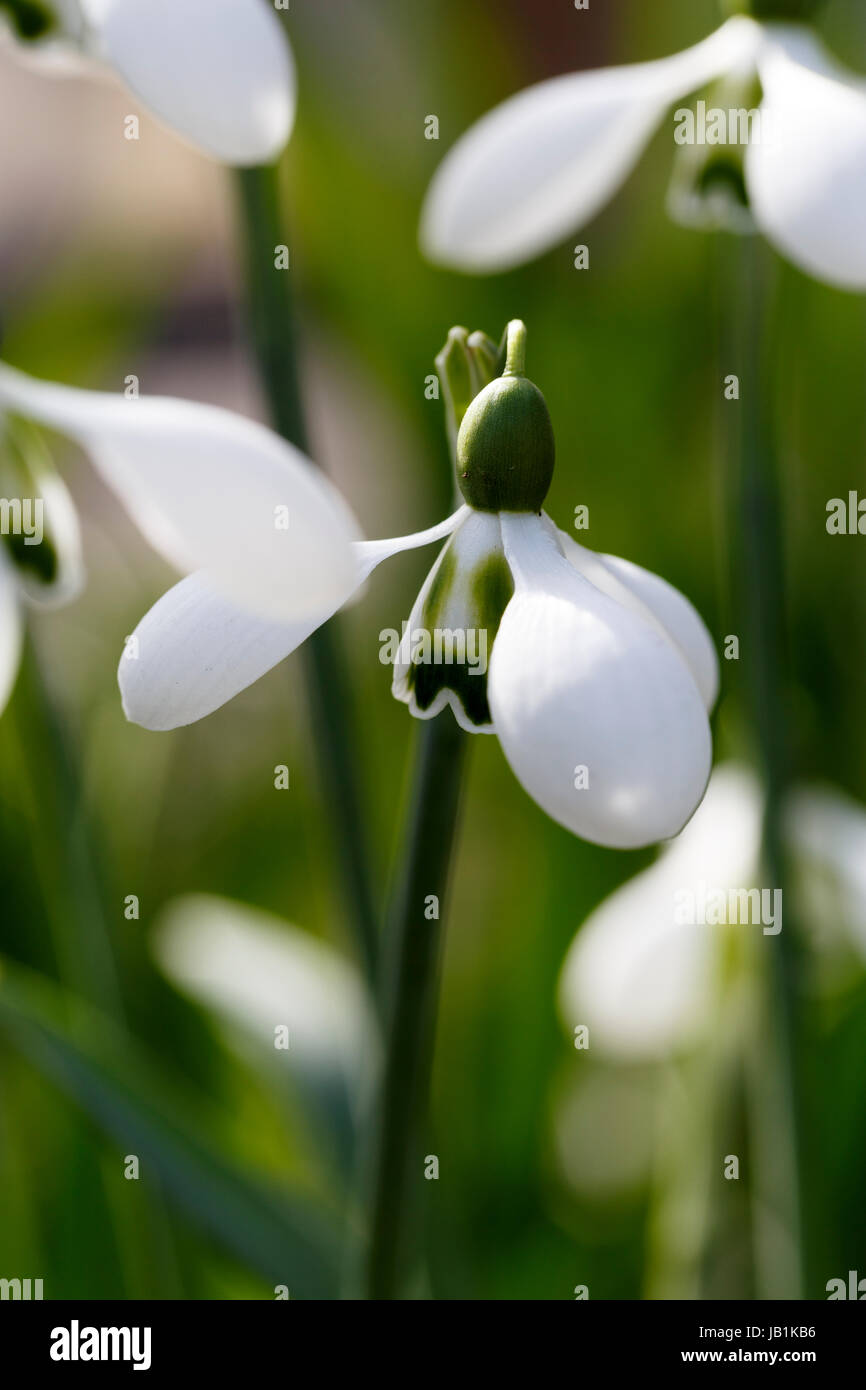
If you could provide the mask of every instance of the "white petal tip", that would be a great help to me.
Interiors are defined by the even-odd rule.
[[[203,153],[222,162],[240,167],[268,163],[279,155],[289,137],[294,119],[296,83],[294,62],[284,28],[268,0],[156,0],[114,0],[97,22],[101,55],[159,119]]]

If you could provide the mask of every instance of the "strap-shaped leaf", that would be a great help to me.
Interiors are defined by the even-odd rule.
[[[0,966],[0,1030],[27,1059],[81,1106],[105,1131],[155,1169],[168,1194],[190,1218],[265,1278],[288,1286],[291,1298],[318,1299],[336,1297],[340,1250],[337,1222],[311,1197],[288,1196],[219,1155],[217,1142],[210,1140],[193,1103],[178,1097],[176,1089],[125,1035],[111,1023],[40,976],[4,961]]]

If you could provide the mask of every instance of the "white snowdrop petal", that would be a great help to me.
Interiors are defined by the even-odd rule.
[[[807,925],[828,926],[831,933],[841,927],[861,957],[866,958],[866,808],[849,796],[828,785],[799,788],[791,797],[786,810],[786,831],[791,851],[805,864],[803,914]]]
[[[148,729],[164,731],[191,724],[216,710],[283,660],[335,612],[339,604],[330,604],[291,623],[275,622],[252,614],[217,592],[205,571],[184,578],[157,601],[127,640],[117,673],[126,718]]]
[[[127,718],[151,730],[166,730],[183,726],[209,715],[288,656],[360,589],[373,568],[396,553],[439,540],[457,524],[454,516],[430,530],[388,540],[355,542],[351,547],[354,569],[347,590],[291,622],[277,621],[251,613],[217,590],[208,571],[192,573],[166,593],[143,618],[127,642],[117,673]]]
[[[701,882],[713,888],[750,888],[759,860],[762,800],[757,781],[745,768],[725,764],[714,771],[704,800],[682,835],[663,850],[657,862],[616,890],[591,913],[574,939],[564,963],[559,986],[559,1011],[570,1033],[581,1022],[589,1027],[591,1045],[617,1060],[659,1060],[694,1043],[714,1018],[723,927],[677,921],[677,895],[684,890],[697,893]]]
[[[836,66],[817,39],[803,27],[772,27],[760,56],[759,71],[763,90],[761,140],[752,142],[746,153],[746,181],[752,212],[762,232],[801,270],[830,285],[856,291],[866,290],[866,82]]]
[[[588,1027],[592,1046],[620,1060],[656,1060],[690,1043],[700,1031],[712,999],[713,951],[708,928],[673,923],[675,882],[661,865],[656,865],[628,881],[591,914],[576,937],[562,970],[560,1010],[569,1032],[582,1023]]]
[[[163,122],[203,152],[225,163],[241,166],[268,163],[277,157],[288,139],[294,119],[296,92],[295,66],[285,31],[269,0],[86,0],[87,10],[97,29],[100,57],[113,66],[135,95]]]
[[[559,540],[567,559],[595,586],[650,621],[657,623],[675,645],[689,666],[707,709],[711,710],[718,694],[719,664],[712,638],[697,611],[687,598],[665,579],[623,558],[596,553],[582,546],[566,533],[558,530]]]
[[[435,174],[426,199],[421,226],[422,247],[432,260],[470,271],[504,270],[543,252],[590,221],[623,182],[671,103],[747,57],[755,48],[761,32],[753,20],[733,18],[709,38],[682,53],[657,61],[560,76],[524,90],[486,115],[457,142]]]
[[[708,720],[693,677],[677,650],[655,627],[593,586],[568,563],[540,516],[502,514],[503,543],[517,589],[506,609],[493,648],[488,686],[491,711],[507,760],[526,790],[551,817],[588,841],[619,848],[644,846],[678,834],[699,804],[709,777],[712,750]]]
[[[302,453],[263,426],[224,409],[171,398],[129,398],[40,382],[0,363],[0,404],[71,436],[79,443],[150,543],[181,572],[208,569],[212,583],[238,603],[266,616],[290,622],[341,605],[357,583],[357,561],[351,547],[361,534],[343,499]]]
[[[154,954],[167,977],[181,989],[260,1045],[264,1056],[273,1055],[276,1027],[288,1027],[291,1052],[307,1067],[338,1070],[358,1078],[375,1062],[377,1044],[375,1030],[360,978],[354,967],[327,944],[265,912],[214,895],[192,894],[171,901],[161,915],[153,939]]]

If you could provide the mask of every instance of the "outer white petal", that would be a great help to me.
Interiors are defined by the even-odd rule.
[[[355,582],[357,564],[350,545],[361,533],[341,496],[299,451],[263,426],[224,409],[166,397],[133,399],[39,382],[0,363],[0,404],[67,434],[80,444],[151,544],[181,572],[208,568],[215,586],[255,612],[290,621],[343,603]],[[287,507],[290,520],[286,530],[276,524]]]
[[[558,537],[567,559],[598,588],[660,627],[677,648],[689,666],[707,709],[712,709],[718,693],[719,664],[712,638],[696,609],[682,593],[661,577],[625,559],[588,550],[567,533],[558,530]]]
[[[621,185],[671,103],[753,54],[761,33],[753,21],[737,17],[692,49],[658,61],[561,76],[524,90],[486,115],[457,142],[433,177],[422,216],[421,239],[425,252],[432,260],[473,271],[503,270],[532,258],[591,220]]]
[[[751,886],[759,858],[762,800],[757,783],[748,771],[729,764],[714,771],[704,800],[683,834],[663,851],[657,862],[615,891],[590,915],[575,938],[564,963],[559,989],[560,1013],[570,1032],[581,1022],[589,1027],[590,1045],[620,1060],[656,1060],[693,1043],[704,1029],[713,1027],[722,926],[678,924],[675,918],[676,894],[683,889],[695,891],[700,883],[725,889]]]
[[[761,139],[750,144],[746,154],[746,181],[752,210],[759,227],[783,254],[808,274],[832,285],[852,290],[866,290],[866,82],[835,66],[817,39],[804,28],[771,27],[758,64],[763,91]]]
[[[20,612],[18,587],[14,570],[4,555],[0,552],[0,713],[4,709],[14,686],[20,662],[22,643],[22,626]]]
[[[277,622],[251,614],[215,590],[207,572],[197,572],[173,587],[145,615],[126,644],[117,672],[125,714],[131,721],[157,732],[188,725],[210,714],[286,658],[358,590],[375,565],[397,552],[440,539],[455,523],[454,517],[428,531],[392,540],[360,542],[354,546],[355,569],[346,591],[292,622]]]
[[[505,611],[493,649],[489,681],[490,706],[506,758],[526,790],[550,816],[586,840],[620,849],[647,845],[678,834],[699,804],[709,778],[712,750],[708,720],[694,678],[671,642],[650,624],[597,589],[568,563],[540,516],[502,514],[503,545],[515,580],[516,593]],[[575,788],[575,769],[586,766],[589,786]]]
[[[127,640],[117,673],[124,711],[129,720],[153,731],[164,731],[187,725],[213,712],[288,656],[341,605],[337,602],[288,624],[257,617],[215,591],[206,573],[199,572],[183,579],[157,601]]]
[[[289,1030],[290,1055],[307,1068],[326,1071],[339,1070],[356,1079],[376,1061],[376,1032],[357,970],[328,945],[262,911],[215,896],[194,894],[174,900],[162,913],[154,939],[155,954],[166,975],[190,996],[212,1009],[261,1047],[264,1055],[274,1056],[274,1028],[284,1024]]]
[[[294,117],[296,89],[294,63],[284,30],[269,0],[84,0],[83,8],[97,31],[99,55],[113,66],[133,92],[166,124],[209,156],[230,164],[249,165],[271,162],[280,152],[289,137]]]

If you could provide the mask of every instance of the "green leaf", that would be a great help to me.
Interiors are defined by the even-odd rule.
[[[129,1037],[103,1017],[40,976],[5,961],[0,965],[0,1029],[23,1055],[79,1105],[118,1142],[139,1156],[143,1170],[152,1165],[168,1194],[190,1218],[269,1281],[287,1285],[291,1298],[322,1299],[337,1296],[340,1253],[339,1228],[334,1218],[312,1197],[291,1197],[218,1155],[218,1140],[208,1136],[200,1102],[179,1097],[176,1090],[141,1053]]]

